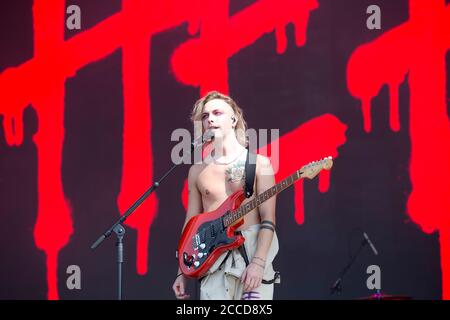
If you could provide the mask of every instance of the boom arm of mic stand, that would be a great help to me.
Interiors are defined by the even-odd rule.
[[[106,238],[110,236],[116,226],[123,223],[132,212],[144,202],[147,197],[157,188],[158,188],[160,184],[177,166],[182,162],[175,164],[163,175],[159,181],[155,182],[125,213],[105,232],[91,245],[91,249],[97,248]],[[203,141],[196,146],[195,141],[191,144],[191,152],[187,152],[190,157],[192,151],[197,147],[201,146],[207,141]],[[214,139],[211,136],[210,139]]]
[[[363,248],[367,243],[368,242],[364,239],[361,244],[356,254],[352,257],[350,261],[339,274],[338,278],[333,285],[330,290],[330,295],[334,294],[334,292],[341,292],[342,288],[341,287],[342,279],[343,279],[345,275],[351,267]]]
[[[110,236],[116,226],[123,223],[132,212],[144,202],[147,197],[158,187],[160,183],[178,164],[173,165],[168,171],[160,180],[160,181],[154,183],[122,216],[105,232],[91,245],[91,249],[94,249],[98,247],[106,238]]]

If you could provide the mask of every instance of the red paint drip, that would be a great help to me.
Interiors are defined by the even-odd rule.
[[[305,214],[304,206],[304,180],[300,180],[302,181],[297,182],[294,187],[294,202],[295,208],[294,217],[295,221],[298,225],[302,225],[304,222],[304,212]]]
[[[340,121],[334,116],[330,114],[325,114],[306,122],[279,139],[279,169],[275,176],[278,182],[310,162],[318,160],[328,156],[337,157],[338,153],[337,148],[346,142],[345,133],[347,126]],[[294,184],[295,221],[299,224],[303,224],[304,220],[303,186],[298,182]],[[267,147],[262,147],[258,151],[261,155],[267,155]],[[324,193],[326,185],[322,185],[319,181],[319,190]],[[277,159],[271,157],[271,161],[273,166],[277,167]]]
[[[44,75],[48,72],[55,76],[47,78],[46,86],[42,83],[36,83],[36,88],[33,105],[37,113],[39,124],[38,131],[34,137],[34,141],[37,147],[38,165],[38,215],[34,231],[35,245],[46,253],[47,261],[47,271],[48,299],[58,299],[57,280],[58,256],[60,249],[67,244],[73,231],[71,214],[71,210],[62,190],[61,169],[61,161],[64,138],[64,79],[59,73],[56,66],[38,66],[37,72]],[[35,40],[35,57],[52,60],[63,42],[64,26],[64,1],[56,0],[50,1],[36,0],[33,9]]]
[[[207,1],[202,9],[200,33],[199,38],[187,41],[176,49],[171,60],[175,76],[182,83],[194,86],[200,86],[201,96],[211,90],[218,90],[228,94],[228,60],[241,50],[253,44],[266,33],[275,31],[277,43],[277,53],[281,54],[286,50],[287,42],[285,31],[285,26],[289,23],[293,23],[296,31],[296,46],[305,45],[306,39],[306,30],[310,12],[318,7],[318,2],[314,0],[306,0],[302,1],[294,0],[260,0],[242,10],[231,17],[228,14],[229,1],[225,0]]]
[[[119,210],[122,214],[153,184],[153,157],[151,140],[151,109],[149,87],[149,74],[150,42],[143,26],[133,25],[133,21],[140,18],[140,12],[145,4],[141,1],[136,2],[123,2],[123,13],[126,17],[124,31],[131,36],[124,39],[123,48],[123,78],[124,112],[123,155],[123,162],[121,190],[117,202]],[[148,245],[150,233],[150,227],[156,215],[158,201],[154,192],[150,197],[145,200],[126,221],[127,225],[137,230],[137,257],[136,266],[138,274],[142,275],[148,272]]]
[[[388,83],[391,93],[391,114],[390,125],[393,131],[400,130],[400,122],[398,116],[398,87],[408,72],[409,78],[410,100],[409,116],[411,145],[410,174],[412,190],[407,203],[407,210],[413,221],[420,225],[425,233],[440,231],[442,282],[443,299],[450,299],[450,245],[448,236],[450,225],[450,189],[447,184],[450,178],[450,137],[450,131],[446,100],[446,74],[445,55],[450,46],[450,7],[445,5],[445,0],[410,0],[410,16],[407,22],[385,33],[374,41],[356,49],[348,62],[347,77],[348,89],[353,96],[362,100],[365,130],[370,132],[370,117],[367,113],[367,106],[383,85]]]
[[[321,193],[324,193],[328,191],[329,190],[330,182],[330,170],[324,170],[319,173],[319,181],[318,188]]]

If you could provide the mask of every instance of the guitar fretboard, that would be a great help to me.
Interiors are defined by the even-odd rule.
[[[271,188],[265,191],[244,205],[242,205],[239,209],[230,211],[228,214],[224,215],[223,220],[224,226],[227,227],[231,225],[240,219],[248,213],[275,195],[279,193],[289,187],[294,183],[301,178],[302,173],[300,168],[292,174],[275,185]]]

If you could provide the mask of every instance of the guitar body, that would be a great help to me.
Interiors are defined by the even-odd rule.
[[[226,251],[239,247],[244,243],[245,239],[242,235],[235,235],[236,229],[243,224],[244,220],[242,218],[232,225],[225,228],[222,219],[226,213],[239,207],[245,198],[244,192],[240,190],[234,193],[230,196],[215,210],[211,212],[202,213],[192,217],[186,225],[180,240],[178,248],[178,257],[180,269],[186,276],[194,278],[199,278],[204,275],[219,257]]]
[[[241,246],[245,240],[243,236],[236,233],[236,229],[244,223],[243,216],[268,199],[285,189],[296,181],[302,178],[307,178],[312,179],[323,169],[330,170],[333,164],[331,156],[318,161],[312,162],[298,170],[288,177],[260,194],[240,208],[241,203],[245,200],[245,195],[243,190],[237,191],[230,196],[214,211],[196,215],[188,221],[181,237],[178,248],[178,258],[180,269],[184,275],[194,278],[198,278],[202,277],[222,254],[227,251]]]

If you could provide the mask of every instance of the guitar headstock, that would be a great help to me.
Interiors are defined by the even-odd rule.
[[[312,179],[322,170],[324,169],[326,170],[330,170],[333,164],[333,161],[331,156],[329,156],[318,161],[314,161],[304,166],[300,169],[300,173],[301,177]]]

